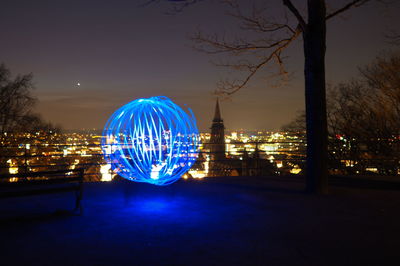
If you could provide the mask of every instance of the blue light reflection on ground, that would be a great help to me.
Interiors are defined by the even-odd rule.
[[[312,196],[301,193],[304,187],[300,182],[265,181],[264,177],[252,184],[248,177],[243,177],[239,183],[231,178],[223,182],[224,178],[199,182],[180,180],[173,186],[161,187],[126,181],[103,183],[85,183],[84,215],[48,216],[50,211],[60,208],[74,207],[74,193],[43,195],[24,198],[7,199],[0,204],[0,217],[20,215],[26,216],[31,209],[44,214],[34,219],[30,216],[19,219],[0,220],[1,247],[1,265],[224,265],[267,265],[321,265],[391,265],[398,257],[398,246],[400,217],[398,210],[399,194],[397,190],[357,190],[339,189],[336,194],[325,196]],[[123,192],[129,183],[131,191],[127,200]]]
[[[125,212],[129,212],[132,214],[139,215],[143,218],[150,219],[154,219],[154,216],[164,217],[162,219],[179,220],[183,216],[189,219],[195,218],[192,215],[193,204],[199,203],[202,199],[197,199],[193,202],[193,198],[189,198],[186,193],[182,193],[176,194],[174,187],[163,188],[151,186],[144,184],[130,183],[126,183],[123,190],[123,197],[124,205],[121,209]]]
[[[139,207],[139,211],[140,210],[151,212],[163,212],[167,211],[172,209],[171,208],[173,203],[169,202],[164,199],[160,198],[153,198],[149,199],[145,199],[140,202],[137,206]]]

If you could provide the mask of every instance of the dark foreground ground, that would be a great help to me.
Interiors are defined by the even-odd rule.
[[[85,184],[83,216],[73,215],[58,210],[73,209],[74,195],[70,193],[1,200],[0,205],[0,265],[307,265],[400,265],[400,191],[387,189],[378,190],[334,187],[328,196],[314,196],[303,194],[301,183],[265,178],[222,178],[188,182],[182,180],[168,187],[160,187],[126,182]]]

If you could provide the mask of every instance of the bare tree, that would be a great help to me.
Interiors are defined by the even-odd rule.
[[[6,68],[4,64],[0,64],[0,133],[2,134],[20,129],[26,117],[29,116],[35,101],[34,97],[30,94],[33,87],[32,82],[32,74],[24,75],[18,75],[15,79],[11,79],[10,71]]]
[[[397,174],[399,157],[400,111],[400,53],[393,53],[376,58],[372,63],[360,69],[361,78],[354,81],[339,85],[336,91],[330,95],[329,100],[332,105],[328,109],[330,130],[333,135],[341,134],[345,136],[348,148],[344,151],[348,154],[341,155],[337,154],[342,157],[347,155],[359,161],[360,172],[364,171],[368,160],[372,162],[381,174]]]
[[[4,64],[0,64],[0,174],[8,173],[8,167],[7,160],[16,155],[15,145],[23,143],[27,144],[39,140],[35,138],[31,138],[32,134],[25,133],[40,133],[40,140],[48,144],[58,138],[63,137],[58,134],[61,128],[45,121],[37,114],[33,113],[33,108],[37,100],[32,95],[33,84],[32,83],[33,74],[23,75],[19,75],[12,80],[11,74]]]
[[[304,12],[290,0],[281,0],[280,2],[286,13],[277,19],[273,19],[273,14],[268,14],[268,9],[260,7],[254,4],[250,12],[245,12],[237,0],[220,0],[231,8],[230,15],[238,19],[241,23],[242,30],[258,33],[259,38],[238,37],[231,40],[219,35],[208,35],[198,32],[193,38],[199,50],[212,54],[226,54],[239,59],[235,62],[229,62],[220,64],[246,73],[244,79],[226,80],[219,83],[218,92],[230,95],[245,87],[255,74],[274,62],[278,67],[278,74],[284,75],[288,72],[284,68],[284,53],[289,46],[301,36],[303,40],[303,47],[305,62],[304,68],[306,108],[307,134],[307,190],[311,193],[325,193],[327,189],[327,129],[326,106],[325,71],[326,31],[326,21],[350,9],[364,4],[371,0],[349,0],[343,5],[336,8],[330,8],[327,13],[326,0],[307,0]],[[174,8],[179,11],[187,6],[203,0],[164,0],[173,3]],[[269,1],[260,1],[265,4]]]
[[[306,115],[304,110],[298,112],[293,120],[286,124],[281,127],[282,130],[288,132],[297,133],[301,133],[306,132]]]
[[[61,129],[57,126],[55,126],[48,122],[43,121],[40,115],[33,113],[33,108],[37,100],[32,95],[33,84],[32,83],[33,74],[19,75],[13,79],[11,78],[11,74],[4,64],[0,64],[0,133],[2,137],[4,133],[23,132],[52,131],[57,132]]]
[[[329,144],[330,150],[329,154],[331,167],[344,168],[341,162],[345,161],[352,166],[347,168],[348,173],[365,172],[367,167],[376,168],[380,174],[391,175],[397,174],[400,155],[400,144],[399,140],[400,130],[400,53],[392,53],[377,57],[372,63],[360,68],[360,76],[356,79],[345,83],[339,84],[328,91],[328,106],[327,110],[328,118]],[[301,112],[286,128],[295,131],[301,130],[306,125],[304,116]]]
[[[400,45],[400,33],[399,33],[395,31],[390,31],[387,35],[386,33],[386,37],[388,41],[388,42],[394,45]]]

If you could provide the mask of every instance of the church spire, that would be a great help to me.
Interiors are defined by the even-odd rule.
[[[225,141],[224,126],[220,110],[218,97],[217,99],[215,108],[215,112],[211,127],[211,134],[209,143],[210,155],[210,161],[209,172],[210,176],[219,176],[224,174],[222,170],[224,163],[226,159],[225,154]]]
[[[214,122],[218,122],[223,121],[221,117],[220,109],[219,104],[219,99],[217,98],[216,104],[214,117],[213,120]]]

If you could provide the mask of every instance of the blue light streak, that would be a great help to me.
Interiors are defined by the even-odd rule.
[[[101,145],[105,159],[115,173],[129,180],[140,182],[145,182],[157,185],[168,185],[178,180],[184,173],[188,171],[197,159],[199,143],[199,135],[194,114],[190,109],[186,112],[167,97],[160,96],[146,99],[137,99],[119,108],[109,119],[104,127]]]

